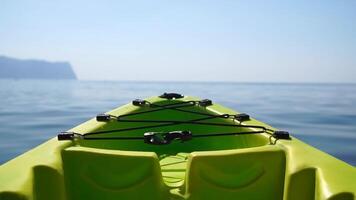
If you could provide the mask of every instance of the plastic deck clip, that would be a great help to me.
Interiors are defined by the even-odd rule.
[[[164,139],[169,143],[174,140],[181,140],[182,142],[187,141],[192,139],[192,135],[191,131],[173,131],[169,132],[164,135]]]
[[[277,139],[284,139],[288,140],[291,139],[290,136],[289,132],[285,131],[277,131],[279,130],[275,131],[274,132],[272,136]]]
[[[68,132],[61,132],[61,133],[57,135],[57,139],[60,141],[65,140],[73,140],[75,136],[74,137],[74,133]]]
[[[100,122],[105,122],[110,121],[111,117],[110,115],[106,114],[99,114],[96,116],[96,120]]]
[[[235,119],[241,122],[250,120],[250,116],[248,114],[244,113],[239,113],[241,114],[236,114],[234,117]]]
[[[144,133],[144,142],[148,144],[159,145],[164,145],[169,144],[174,140],[179,140],[182,142],[187,141],[192,139],[192,133],[189,131],[172,131],[170,132],[163,133],[157,132],[150,132]]]
[[[168,141],[164,139],[161,135],[156,132],[146,132],[148,133],[144,133],[144,142],[148,144],[159,145],[169,144],[168,143]]]
[[[204,99],[200,101],[199,100],[199,105],[204,107],[212,105],[212,100],[208,99]]]
[[[132,104],[136,106],[141,106],[146,104],[146,101],[144,100],[138,99],[136,99],[132,101]]]
[[[165,93],[159,96],[160,98],[173,99],[177,99],[185,97],[184,96],[180,94],[176,93]]]

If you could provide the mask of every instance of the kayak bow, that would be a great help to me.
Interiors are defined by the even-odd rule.
[[[286,131],[278,130],[243,113],[239,113],[208,100],[185,96],[174,93],[166,93],[158,97],[152,97],[145,100],[137,99],[130,103],[103,114],[60,134],[56,137],[0,166],[0,200],[7,199],[47,200],[150,199],[256,199],[275,200],[281,199],[290,200],[347,200],[355,199],[356,191],[356,172],[354,167],[298,140]]]

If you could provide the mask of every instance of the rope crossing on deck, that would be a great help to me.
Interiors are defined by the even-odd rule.
[[[168,144],[175,140],[179,140],[183,142],[193,138],[212,137],[222,136],[241,135],[266,133],[270,135],[270,142],[272,137],[276,139],[290,139],[288,132],[282,131],[275,131],[264,126],[252,125],[243,125],[242,122],[250,119],[248,115],[244,113],[232,115],[230,114],[219,114],[219,115],[183,109],[184,108],[195,106],[199,106],[204,107],[212,105],[212,101],[207,99],[196,101],[186,101],[162,105],[155,104],[145,100],[136,99],[131,103],[135,106],[150,108],[153,109],[116,116],[108,114],[101,114],[97,115],[96,120],[100,122],[109,122],[115,120],[116,122],[133,123],[160,123],[158,124],[141,126],[135,127],[98,131],[86,133],[66,132],[61,132],[58,136],[58,140],[72,140],[76,139],[91,140],[142,140],[146,143],[153,144]],[[122,132],[145,129],[172,126],[182,124],[189,124],[211,126],[216,126],[259,129],[260,130],[219,133],[196,133],[192,134],[192,132],[186,130],[182,131],[160,132],[147,132],[142,136],[121,136],[101,137],[96,135],[102,135],[102,134]],[[148,113],[163,111],[164,110],[171,110],[198,115],[205,116],[200,118],[188,120],[152,120],[130,119],[124,119],[130,116],[140,115]],[[231,119],[234,124],[228,123],[224,123],[204,122],[204,121],[218,118]]]

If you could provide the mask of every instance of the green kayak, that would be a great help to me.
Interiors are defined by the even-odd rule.
[[[208,100],[185,96],[174,93],[164,93],[163,95],[142,100],[137,99],[128,104],[98,116],[65,132],[62,132],[52,139],[0,166],[0,200],[106,200],[143,199],[162,200],[175,199],[268,200],[348,200],[356,199],[356,171],[354,167],[300,141],[285,131],[278,130],[243,113],[239,113]]]

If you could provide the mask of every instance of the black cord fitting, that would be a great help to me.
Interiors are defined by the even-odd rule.
[[[204,107],[212,105],[212,100],[208,99],[204,99],[200,101],[199,100],[199,105]]]
[[[234,116],[234,120],[235,119],[241,122],[250,120],[250,116],[248,114],[244,113],[239,113],[241,114],[237,114]]]
[[[228,114],[224,114],[220,116],[223,118],[229,118],[231,116]]]
[[[273,131],[275,132],[271,135],[275,138],[278,139],[284,139],[289,140],[291,139],[290,136],[289,132],[285,131],[281,131],[277,130],[278,131]]]
[[[144,100],[138,99],[136,99],[132,101],[132,104],[136,106],[141,106],[146,104],[146,101]]]
[[[181,140],[182,142],[187,141],[192,139],[192,133],[189,131],[171,131],[173,132],[169,132],[164,135],[164,139],[170,143],[170,141],[177,139]]]
[[[148,144],[161,145],[169,144],[174,140],[181,140],[182,142],[187,141],[192,139],[192,133],[189,131],[173,131],[165,133],[155,132],[150,132],[144,133],[144,142]]]
[[[99,114],[96,116],[96,120],[99,122],[106,122],[110,121],[111,117],[110,115],[106,114]]]
[[[73,140],[75,136],[74,137],[74,133],[69,132],[69,133],[67,132],[63,132],[57,135],[57,139],[60,141],[65,140]]]
[[[159,96],[160,98],[171,99],[177,99],[185,97],[184,96],[180,94],[176,93],[165,93]]]
[[[146,132],[148,133],[144,133],[144,142],[148,144],[161,145],[167,144],[170,143],[166,140],[160,135],[155,132]]]

